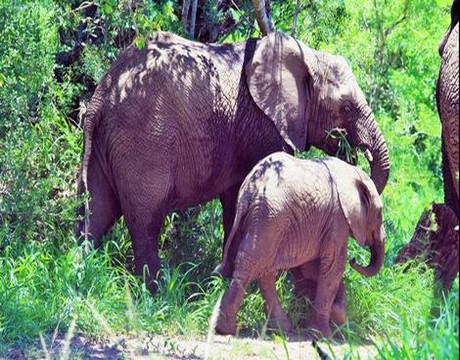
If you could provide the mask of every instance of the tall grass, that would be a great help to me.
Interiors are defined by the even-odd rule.
[[[446,300],[436,305],[441,307],[439,312],[440,316],[436,318],[426,315],[423,317],[416,316],[408,317],[403,316],[394,318],[398,321],[399,336],[394,336],[384,331],[384,335],[381,342],[376,342],[374,346],[378,349],[381,359],[458,359],[459,355],[459,343],[458,338],[459,334],[458,297],[458,282],[456,288],[448,296]]]
[[[136,278],[122,266],[113,261],[112,253],[108,244],[102,249],[92,252],[86,256],[82,256],[82,247],[75,245],[65,253],[58,255],[49,253],[46,249],[26,251],[20,256],[12,258],[8,247],[4,256],[0,257],[0,354],[12,346],[20,348],[30,346],[32,341],[40,335],[55,331],[67,333],[69,324],[75,319],[75,329],[86,334],[106,336],[117,333],[134,333],[144,331],[151,331],[167,335],[188,334],[192,333],[199,334],[206,332],[208,319],[222,286],[222,281],[214,277],[198,283],[194,281],[197,265],[184,263],[175,268],[162,268],[161,273],[161,281],[157,295],[153,297],[142,282]]]
[[[0,262],[0,354],[7,354],[12,347],[27,350],[38,336],[54,332],[66,333],[74,320],[75,331],[94,336],[109,337],[119,333],[134,334],[146,331],[168,335],[205,336],[209,328],[207,324],[213,309],[226,284],[220,279],[212,277],[196,281],[196,269],[200,264],[183,263],[174,268],[163,268],[158,293],[153,297],[141,282],[119,264],[114,263],[109,244],[103,249],[92,252],[84,259],[80,254],[81,248],[75,245],[65,254],[51,256],[44,251],[25,254],[15,259],[3,257]],[[431,355],[435,358],[452,358],[458,351],[458,280],[444,303],[434,298],[432,290],[432,272],[422,266],[386,268],[376,278],[364,279],[349,268],[346,275],[346,282],[348,297],[348,323],[341,329],[349,340],[352,348],[372,340],[382,358],[425,358]],[[265,319],[262,296],[254,289],[248,292],[239,315],[238,322],[242,334],[265,336]],[[282,303],[295,324],[308,319],[308,306],[299,307],[292,294],[293,287],[285,273],[277,283]],[[433,319],[430,315],[433,306],[440,306],[440,316]]]

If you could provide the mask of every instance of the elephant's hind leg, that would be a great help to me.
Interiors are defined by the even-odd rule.
[[[219,314],[215,330],[218,334],[225,335],[234,335],[236,332],[236,316],[244,297],[246,288],[250,282],[250,278],[246,276],[242,277],[238,276],[234,276],[232,280],[229,288],[225,294],[221,302]]]
[[[113,225],[117,221],[121,215],[121,209],[118,200],[105,175],[96,157],[92,156],[89,165],[88,173],[89,207],[90,213],[88,219],[81,220],[77,228],[77,236],[83,235],[86,231],[92,240],[95,248],[100,246],[102,237]],[[81,178],[78,185],[78,194],[83,196],[84,188]],[[82,216],[84,213],[84,205],[80,211]],[[85,220],[89,228],[85,230]]]
[[[160,266],[158,254],[159,235],[166,215],[172,210],[171,205],[174,201],[172,186],[173,182],[169,160],[166,156],[163,163],[159,163],[154,156],[148,162],[142,155],[142,149],[147,153],[148,148],[145,144],[145,139],[139,139],[139,148],[135,151],[127,152],[123,164],[119,163],[113,168],[116,174],[117,184],[120,194],[120,202],[125,221],[130,233],[134,256],[134,272],[144,280],[149,290],[154,294],[157,289],[156,280]]]
[[[127,212],[124,211],[126,222],[131,236],[134,255],[135,274],[142,277],[151,293],[156,293],[157,287],[155,281],[157,277],[160,265],[158,255],[158,239],[164,220],[163,214],[148,207],[144,209],[137,207]]]

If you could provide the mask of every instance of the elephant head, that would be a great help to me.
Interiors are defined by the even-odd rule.
[[[371,176],[379,192],[383,191],[389,176],[389,157],[387,147],[369,106],[349,66],[343,58],[311,49],[295,39],[276,32],[268,35],[259,41],[252,60],[246,67],[247,81],[250,93],[258,107],[271,119],[286,143],[295,151],[303,151],[312,145],[321,149],[330,155],[336,155],[338,148],[338,140],[330,138],[329,133],[336,128],[346,129],[351,146],[362,150],[371,164]]]
[[[350,169],[342,162],[332,158],[324,160],[334,180],[337,190],[341,208],[349,225],[351,234],[361,246],[369,246],[371,253],[370,264],[366,267],[360,266],[353,258],[349,264],[357,271],[366,276],[374,276],[379,272],[383,264],[385,248],[385,232],[382,217],[382,202],[374,184],[368,176],[363,171],[355,167],[350,175]],[[348,174],[347,180],[343,178],[343,174]]]

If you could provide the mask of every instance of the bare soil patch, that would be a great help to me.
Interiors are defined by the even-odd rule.
[[[322,359],[318,352],[306,338],[289,339],[285,343],[279,337],[269,340],[213,335],[208,341],[204,338],[172,337],[148,334],[113,336],[109,339],[91,338],[81,334],[74,334],[69,342],[64,334],[60,334],[55,337],[44,340],[45,347],[41,341],[37,341],[36,348],[25,353],[17,349],[9,352],[8,358],[13,359],[64,359],[182,359],[244,359]],[[319,346],[321,350],[329,358],[323,357],[323,359],[343,359],[346,354],[353,354],[352,358],[363,359],[374,359],[377,355],[377,349],[372,345],[329,344],[320,342]]]

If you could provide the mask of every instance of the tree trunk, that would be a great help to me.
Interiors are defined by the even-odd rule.
[[[188,32],[188,22],[190,6],[190,0],[184,0],[182,5],[181,20],[182,20],[183,34],[187,34]]]
[[[192,7],[191,17],[190,22],[190,28],[189,35],[193,40],[195,37],[195,28],[197,12],[198,4],[198,0],[193,0]]]

